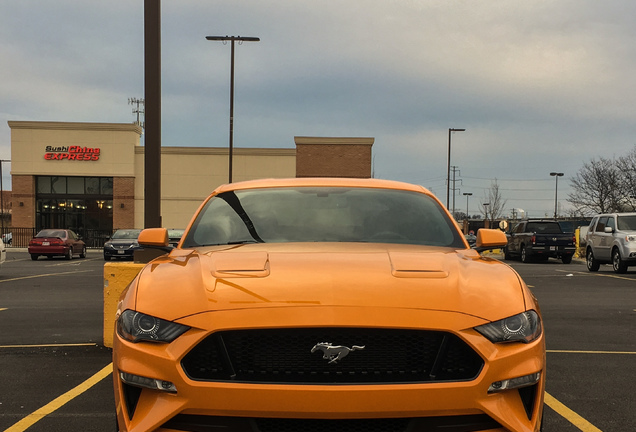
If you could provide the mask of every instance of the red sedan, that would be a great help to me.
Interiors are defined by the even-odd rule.
[[[74,255],[79,255],[80,258],[85,258],[86,254],[86,245],[73,230],[58,229],[43,229],[29,243],[28,248],[28,252],[31,256],[31,260],[37,260],[40,255],[50,258],[54,256],[63,256],[68,260],[72,259]]]

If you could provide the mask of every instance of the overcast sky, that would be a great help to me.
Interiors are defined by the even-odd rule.
[[[451,164],[458,167],[456,208],[465,212],[468,191],[470,214],[477,214],[491,184],[496,178],[509,208],[524,209],[531,218],[554,213],[555,180],[550,171],[564,172],[558,187],[560,213],[568,210],[569,179],[591,158],[624,156],[636,145],[636,25],[636,2],[629,0],[540,0],[521,2],[506,0],[236,0],[162,0],[162,146],[228,146],[230,46],[204,39],[209,35],[255,36],[262,40],[236,45],[234,146],[294,148],[293,136],[373,136],[373,176],[425,185],[445,203],[449,127],[467,129],[453,134]],[[144,98],[143,0],[88,1],[84,0],[1,0],[0,5],[0,159],[10,159],[10,130],[6,121],[135,122],[128,97]],[[3,166],[5,189],[10,189],[7,162]]]

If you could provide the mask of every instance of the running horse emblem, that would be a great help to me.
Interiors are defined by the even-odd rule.
[[[365,348],[365,346],[358,346],[354,345],[350,348],[345,346],[335,346],[328,342],[317,343],[311,350],[311,354],[317,351],[323,351],[323,359],[329,360],[328,364],[335,363],[347,356],[351,352],[357,350],[361,350]]]

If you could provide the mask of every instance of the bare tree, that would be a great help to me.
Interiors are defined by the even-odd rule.
[[[636,146],[626,156],[620,157],[616,160],[616,165],[618,172],[618,190],[621,191],[619,201],[620,211],[636,211]]]
[[[502,216],[505,208],[506,208],[507,200],[503,199],[496,178],[491,184],[491,187],[486,192],[484,199],[481,204],[483,212],[489,220],[495,220]]]
[[[619,171],[615,161],[601,157],[584,164],[583,166],[570,181],[573,192],[569,193],[567,201],[571,203],[577,210],[583,214],[603,213],[620,210],[621,194],[619,187]]]

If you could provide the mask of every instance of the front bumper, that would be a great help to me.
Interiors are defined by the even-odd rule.
[[[545,379],[545,348],[543,336],[531,343],[492,344],[472,328],[485,322],[477,318],[454,313],[405,310],[394,311],[347,308],[310,307],[269,310],[247,310],[201,314],[180,322],[193,328],[170,344],[130,343],[116,335],[114,341],[114,387],[120,431],[156,431],[187,430],[188,422],[217,425],[229,422],[233,425],[228,430],[243,430],[244,425],[269,419],[295,419],[290,421],[307,421],[383,419],[405,419],[417,431],[416,424],[422,424],[422,430],[430,430],[431,424],[454,425],[465,422],[483,425],[471,430],[508,431],[538,431],[541,420]],[[294,328],[312,326],[350,326],[364,328],[401,328],[449,331],[464,340],[484,361],[484,365],[476,378],[468,381],[427,383],[339,385],[320,384],[242,383],[227,381],[197,381],[190,379],[181,367],[181,361],[192,348],[216,330],[243,328],[263,328],[263,323],[272,320],[273,313],[277,328]],[[138,388],[122,383],[121,372],[173,383],[176,392]],[[541,373],[539,382],[529,387],[490,393],[488,389],[494,382]]]
[[[104,248],[103,253],[105,258],[133,258],[135,250],[138,250],[142,248],[127,248],[123,249],[117,248]]]
[[[576,251],[576,246],[552,246],[536,245],[528,246],[527,252],[532,255],[556,258],[569,255],[573,255]]]

